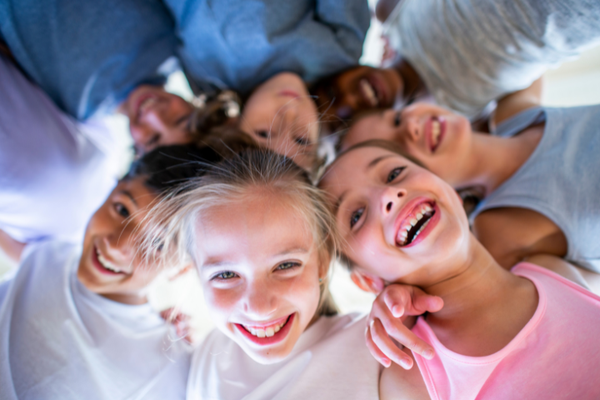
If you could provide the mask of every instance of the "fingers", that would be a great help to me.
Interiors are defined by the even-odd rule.
[[[422,314],[426,312],[437,312],[443,308],[443,300],[441,297],[429,295],[418,288],[412,287],[413,291],[412,296],[412,302],[413,309],[409,311],[414,315],[418,315]]]
[[[435,354],[433,347],[416,335],[398,319],[382,318],[379,321],[386,334],[394,339],[399,343],[413,352],[422,356],[427,359],[432,359]],[[390,356],[387,352],[383,352],[388,356]]]
[[[173,317],[173,313],[175,312],[175,310],[172,306],[171,308],[163,309],[165,310],[160,311],[159,315],[166,321],[171,321],[169,320]]]
[[[411,357],[400,349],[389,337],[379,319],[374,319],[369,326],[368,332],[373,343],[373,345],[377,347],[378,351],[382,353],[383,357],[396,363],[408,370],[414,365]],[[385,367],[389,367],[389,362],[387,365],[382,363]]]
[[[387,368],[391,365],[391,360],[382,353],[374,342],[373,343],[372,336],[370,330],[370,326],[367,326],[365,334],[366,343],[367,347],[374,358],[382,365]]]
[[[395,284],[387,287],[382,294],[385,303],[395,318],[399,318],[404,315],[420,315],[426,312],[438,312],[443,306],[443,301],[440,297],[429,295],[417,287],[404,285]]]
[[[390,311],[393,317],[398,318],[404,315],[406,307],[412,308],[411,304],[412,300],[410,291],[409,291],[407,286],[401,285],[389,285],[383,293],[383,300],[387,307]]]

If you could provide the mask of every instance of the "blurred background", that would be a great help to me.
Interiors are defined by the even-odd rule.
[[[547,72],[544,77],[544,85],[543,104],[549,106],[574,106],[600,103],[600,46],[586,51],[579,59],[563,64],[559,68]],[[200,287],[195,271],[191,272],[174,280],[162,276],[153,286],[149,294],[150,301],[157,310],[175,306],[180,307],[183,312],[191,316],[196,339],[199,341],[213,326],[204,304]],[[368,312],[373,299],[372,295],[361,291],[352,283],[346,271],[336,264],[332,271],[331,290],[342,312]],[[373,18],[365,43],[361,63],[377,66],[383,52],[383,44],[380,38],[381,32],[381,24]],[[132,145],[125,117],[116,115],[108,120],[112,128],[121,133],[121,145],[123,152],[123,171],[125,171],[133,155],[131,150]],[[166,89],[187,99],[191,99],[192,93],[183,74],[179,71],[170,77]],[[6,277],[15,266],[0,250],[0,280]]]

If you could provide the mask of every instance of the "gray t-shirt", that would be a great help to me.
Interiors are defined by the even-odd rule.
[[[439,104],[459,112],[471,118],[477,116],[488,103],[504,95],[527,87],[547,70],[577,56],[584,50],[600,43],[600,1],[593,0],[402,0],[390,16],[384,27],[384,35],[388,37],[392,49],[411,63]]]
[[[561,229],[567,239],[568,247],[566,259],[594,272],[600,272],[600,136],[597,131],[600,124],[600,105],[569,108],[536,108],[527,110],[500,124],[494,134],[503,137],[513,137],[528,127],[546,120],[543,136],[536,149],[518,171],[483,200],[470,217],[471,223],[482,211],[502,207],[514,207],[534,210],[550,219]]]

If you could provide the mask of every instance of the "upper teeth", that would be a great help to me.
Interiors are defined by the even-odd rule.
[[[100,253],[98,249],[96,249],[97,256],[99,261],[103,267],[109,270],[117,273],[121,273],[123,271],[117,268],[105,259],[103,257]]]
[[[279,324],[273,324],[273,325],[261,328],[254,327],[244,326],[245,329],[251,333],[251,334],[260,338],[268,337],[272,337],[275,333],[279,332],[282,327],[287,323],[287,320]]]
[[[371,84],[365,79],[360,80],[360,85],[367,99],[371,104],[371,106],[375,107],[379,104],[379,100],[378,99],[375,91]]]
[[[404,220],[398,232],[397,237],[397,241],[400,246],[407,244],[408,234],[412,227],[416,225],[419,220],[423,219],[426,215],[428,217],[432,215],[433,209],[428,203],[422,203]],[[416,233],[412,239],[413,241],[430,221],[426,221],[420,228]]]
[[[439,121],[434,119],[432,122],[432,131],[433,147],[435,147],[438,145],[439,137],[441,132],[440,123]]]

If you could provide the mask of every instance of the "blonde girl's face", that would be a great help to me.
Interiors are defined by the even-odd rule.
[[[341,150],[345,150],[358,143],[372,139],[380,139],[392,141],[399,145],[406,153],[418,160],[432,172],[451,184],[456,185],[460,184],[460,178],[464,162],[470,159],[471,143],[473,135],[470,123],[465,117],[438,106],[423,102],[417,102],[399,111],[390,109],[369,115],[360,119],[350,127],[341,144]]]
[[[468,254],[468,247],[470,234],[467,219],[458,196],[450,186],[435,175],[392,152],[376,147],[363,147],[351,151],[341,156],[327,172],[320,185],[331,197],[338,227],[342,236],[343,252],[358,266],[359,270],[391,282],[403,283],[426,287],[447,278],[447,266]]]
[[[280,73],[262,84],[254,91],[244,106],[241,118],[240,128],[251,136],[262,146],[293,159],[301,167],[310,170],[315,157],[319,135],[318,117],[316,105],[301,78],[293,73]]]
[[[305,222],[289,204],[289,199],[271,192],[263,193],[257,191],[225,204],[213,207],[203,214],[196,226],[196,257],[205,298],[216,327],[233,340],[254,360],[263,364],[275,363],[289,355],[300,336],[312,321],[318,306],[320,293],[319,279],[323,274],[313,237]]]

